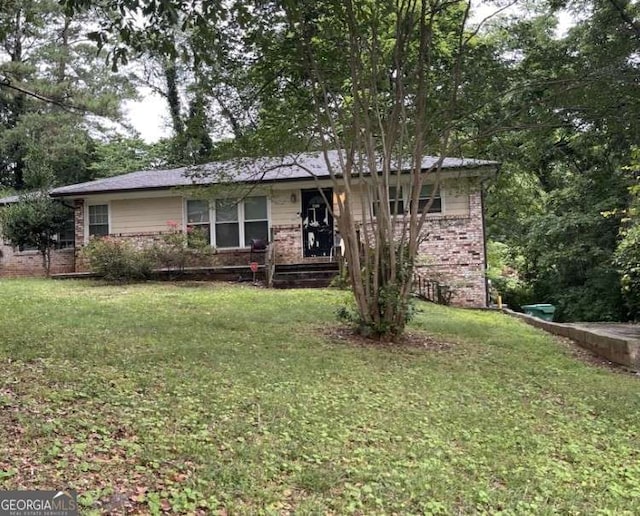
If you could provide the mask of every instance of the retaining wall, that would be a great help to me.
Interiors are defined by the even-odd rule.
[[[550,333],[568,338],[574,341],[582,347],[610,361],[624,366],[635,371],[640,371],[640,339],[627,338],[615,335],[593,328],[586,328],[574,325],[549,322],[524,314],[504,309],[507,314],[518,318],[533,326],[540,328]]]

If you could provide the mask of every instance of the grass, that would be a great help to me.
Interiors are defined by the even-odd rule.
[[[0,488],[77,489],[84,514],[121,513],[320,514],[459,513],[552,514],[636,514],[640,512],[640,384],[637,378],[582,363],[554,339],[505,315],[422,304],[412,328],[451,345],[439,350],[364,348],[324,336],[345,293],[326,290],[273,291],[226,285],[189,286],[168,284],[101,286],[92,283],[33,280],[0,281]]]

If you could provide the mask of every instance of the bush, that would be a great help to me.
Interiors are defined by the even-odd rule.
[[[148,255],[150,260],[152,260],[155,266],[180,274],[183,272],[186,266],[198,261],[198,258],[207,256],[211,251],[206,235],[203,231],[189,227],[184,231],[180,230],[177,223],[173,221],[167,221],[168,231],[148,249]]]
[[[623,240],[620,243],[615,253],[614,263],[619,269],[621,276],[621,286],[626,305],[629,311],[629,317],[633,319],[640,319],[640,224],[637,224],[625,232]]]
[[[146,280],[150,278],[152,273],[152,260],[147,250],[138,250],[128,241],[107,236],[105,237],[92,239],[83,251],[89,262],[91,270],[108,281],[115,281],[122,282]]]

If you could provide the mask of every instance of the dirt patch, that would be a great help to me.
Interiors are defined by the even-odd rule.
[[[583,348],[576,342],[568,338],[558,336],[554,336],[555,339],[569,355],[578,360],[589,365],[606,369],[613,372],[640,377],[640,372],[635,372],[624,366],[610,361],[594,353],[587,349]]]
[[[351,328],[342,326],[325,328],[320,331],[325,337],[336,343],[343,343],[359,347],[384,349],[391,350],[412,350],[445,351],[449,350],[455,346],[451,343],[438,340],[424,333],[415,331],[405,331],[402,336],[392,342],[384,341],[377,339],[364,337]]]

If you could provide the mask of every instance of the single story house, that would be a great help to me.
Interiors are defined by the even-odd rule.
[[[155,239],[171,230],[200,231],[215,251],[212,255],[213,265],[249,265],[252,239],[260,239],[274,244],[276,264],[298,264],[332,259],[335,255],[335,230],[332,212],[325,199],[331,202],[344,192],[334,190],[324,155],[318,151],[278,158],[241,159],[177,169],[141,171],[53,189],[50,195],[73,208],[73,228],[69,234],[60,236],[60,248],[52,253],[51,273],[76,272],[87,270],[80,251],[90,238],[110,235],[142,242]],[[467,306],[487,306],[485,234],[483,211],[483,187],[485,179],[495,174],[499,164],[493,161],[446,157],[442,163],[438,190],[434,193],[435,173],[427,176],[421,198],[434,197],[424,229],[420,267],[428,274],[437,275],[453,289],[452,304]],[[2,241],[0,249],[0,277],[42,273],[40,256],[34,251],[14,249]],[[372,206],[364,178],[351,194],[361,197],[352,204],[356,206]],[[426,171],[438,161],[436,157],[424,157],[422,167]],[[395,194],[400,205],[409,206],[402,189]],[[206,197],[197,193],[193,187],[208,187]],[[338,162],[337,150],[328,154],[330,162]],[[409,175],[400,173],[400,183],[409,181]],[[16,201],[10,197],[0,202]]]

